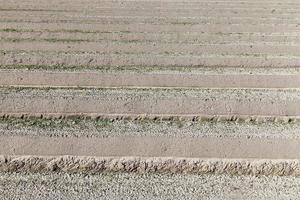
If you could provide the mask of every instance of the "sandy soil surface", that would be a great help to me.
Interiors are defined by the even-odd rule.
[[[247,89],[179,89],[175,90],[163,89],[84,89],[24,89],[20,88],[12,89],[2,88],[0,91],[1,96],[0,105],[1,114],[16,115],[28,114],[36,116],[43,115],[47,116],[68,115],[78,115],[82,114],[90,116],[129,115],[153,115],[162,116],[167,115],[210,116],[218,115],[223,116],[260,116],[283,117],[288,116],[293,118],[299,116],[300,94],[298,89],[290,90]]]
[[[300,140],[282,139],[275,139],[253,138],[249,139],[241,138],[217,138],[213,137],[193,138],[172,138],[160,136],[154,137],[150,137],[146,136],[142,137],[122,137],[96,138],[56,138],[34,137],[2,136],[1,139],[0,151],[5,155],[39,155],[43,156],[54,155],[92,156],[101,157],[113,156],[120,157],[126,156],[141,157],[169,157],[204,158],[229,158],[282,159],[300,159],[299,147]],[[290,148],[284,148],[288,146]]]
[[[272,176],[291,176],[300,177],[300,164],[299,159],[243,159],[200,158],[160,157],[112,157],[70,156],[32,156],[10,156],[0,157],[0,172],[7,173],[15,172],[22,173],[37,173],[62,172],[71,174],[76,173],[88,174],[92,175],[97,174],[115,172],[131,172],[143,174],[154,173],[154,174],[173,173],[185,175],[188,174],[198,174],[196,175],[208,174],[219,175],[217,174],[262,176],[263,175]]]
[[[11,173],[7,174],[0,174],[0,196],[2,200],[15,199],[42,199],[60,199],[64,200],[69,199],[175,199],[231,199],[297,199],[299,195],[299,190],[300,182],[299,178],[289,177],[241,176],[217,175],[192,175],[146,174],[142,175],[138,174],[111,173],[91,176],[76,174],[75,175],[51,173],[52,174],[38,174]]]
[[[251,2],[231,1],[193,2],[151,1],[135,2],[129,1],[103,2],[91,1],[86,5],[80,1],[72,2],[53,2],[41,1],[37,2],[27,1],[17,6],[11,1],[3,1],[1,10],[0,33],[2,51],[0,58],[0,65],[48,65],[79,66],[83,67],[92,66],[129,66],[134,65],[139,67],[156,65],[163,66],[179,65],[188,67],[193,66],[278,67],[299,67],[299,49],[298,18],[299,2],[293,2],[282,4],[278,2]]]
[[[0,150],[5,157],[0,158],[0,172],[49,172],[56,171],[90,173],[110,172],[115,171],[137,172],[141,173],[152,172],[202,173],[215,173],[259,175],[288,175],[299,176],[300,167],[298,151],[299,141],[299,122],[248,122],[210,121],[194,122],[186,120],[161,121],[145,120],[121,120],[113,121],[109,119],[96,120],[86,119],[26,119],[10,118],[2,121],[0,126],[1,140]]]
[[[208,137],[225,138],[244,138],[283,139],[300,139],[300,123],[296,121],[286,119],[281,121],[280,118],[274,119],[269,119],[275,121],[264,121],[265,119],[254,118],[249,121],[245,121],[238,119],[231,121],[227,121],[232,119],[211,118],[203,119],[205,118],[195,120],[191,119],[159,119],[154,120],[150,119],[137,119],[132,120],[128,119],[96,119],[60,119],[32,118],[28,119],[10,118],[0,119],[0,136],[26,136],[35,137],[35,136],[72,138],[73,137],[78,138],[82,137],[93,138],[124,137],[126,136],[133,137],[154,137],[158,136],[179,138],[183,137],[196,138]]]
[[[49,71],[7,70],[0,70],[0,77],[1,75],[0,84],[2,86],[27,87],[74,87],[95,88],[118,87],[133,87],[137,88],[156,87],[169,87],[182,88],[186,87],[209,88],[300,88],[300,74],[282,71],[282,74],[254,74],[246,74],[239,72],[234,72],[237,74],[218,74],[217,72],[214,74],[202,74],[201,71],[183,72],[176,72],[154,70],[151,72],[131,72],[124,73],[124,71],[107,72],[99,71],[79,71],[67,72]]]
[[[300,157],[299,151],[300,87],[300,46],[299,19],[300,1],[204,0],[157,1],[112,0],[26,0],[18,2],[14,0],[0,0],[0,199],[214,199],[296,199],[299,195]]]
[[[103,54],[95,52],[53,52],[35,51],[31,52],[17,51],[5,51],[0,52],[0,63],[5,66],[8,65],[23,66],[38,65],[59,66],[69,67],[76,66],[82,67],[113,66],[162,66],[167,67],[180,66],[189,67],[202,66],[213,67],[220,66],[224,67],[228,66],[237,67],[260,67],[264,66],[273,67],[295,67],[299,66],[300,58],[295,55],[295,56],[260,54],[245,54],[241,55],[229,54],[218,55],[214,54],[190,55],[183,55],[177,54],[169,55],[168,51],[163,54],[148,53],[132,54],[131,53],[125,54],[120,54],[117,52],[107,54]]]

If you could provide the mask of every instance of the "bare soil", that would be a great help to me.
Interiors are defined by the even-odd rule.
[[[162,184],[155,194],[182,199],[198,188],[203,186],[206,199],[227,199],[228,190],[220,194],[210,183],[228,182],[228,177],[219,179],[217,174],[236,175],[237,186],[232,189],[242,187],[246,178],[251,179],[261,190],[256,189],[251,193],[235,193],[235,198],[242,199],[291,198],[299,196],[292,176],[300,176],[300,141],[299,130],[300,108],[300,36],[299,32],[300,2],[271,0],[266,1],[200,0],[163,1],[151,0],[138,1],[132,0],[103,1],[93,0],[86,1],[78,0],[28,0],[17,3],[13,0],[0,0],[0,120],[0,194],[7,193],[11,198],[21,199],[10,190],[31,192],[35,197],[34,187],[22,188],[22,181],[32,177],[48,180],[48,176],[33,174],[44,172],[56,176],[58,172],[90,174],[86,180],[92,180],[94,172],[103,177],[112,172],[115,178],[118,172],[134,172],[127,177],[123,174],[118,182],[113,178],[98,184],[106,185],[113,182],[112,191],[117,190],[116,197],[130,198],[134,194],[126,192],[122,195],[123,190],[143,192],[148,189],[139,173],[149,177],[164,176],[158,180],[151,179],[149,183]],[[127,181],[122,189],[113,188],[126,179],[135,182],[141,181],[134,191]],[[276,191],[290,191],[286,196],[269,188],[270,180]],[[78,196],[88,199],[89,192],[80,191]],[[67,184],[68,191],[77,191],[77,186]],[[52,199],[64,199],[57,190]],[[265,181],[257,177],[262,175],[274,176]],[[52,183],[43,188],[48,192],[53,187]],[[194,182],[204,176],[205,183]],[[75,181],[82,181],[82,177],[74,175]],[[10,173],[29,173],[28,176]],[[276,176],[290,176],[275,180]],[[145,192],[143,198],[152,196]],[[190,185],[182,189],[182,183]],[[171,191],[167,195],[160,190]],[[64,177],[61,184],[68,183]]]
[[[175,72],[154,70],[151,72],[144,71],[140,68],[140,72],[120,70],[115,72],[79,71],[54,71],[40,70],[36,71],[20,70],[0,70],[0,77],[1,75],[0,84],[2,86],[27,87],[74,87],[95,88],[118,87],[133,87],[137,88],[156,87],[191,88],[300,88],[300,75],[295,73],[279,74],[268,75],[260,74],[245,74],[238,72],[234,72],[237,74],[202,74],[196,71],[188,72]]]

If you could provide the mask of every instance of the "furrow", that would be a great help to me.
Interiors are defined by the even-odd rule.
[[[214,55],[212,54],[221,55],[256,55],[260,56],[269,55],[267,56],[278,55],[299,56],[300,49],[300,45],[290,44],[263,43],[259,44],[244,43],[218,44],[168,44],[152,43],[120,42],[80,42],[76,43],[60,42],[48,42],[30,41],[28,42],[24,41],[22,42],[1,42],[2,47],[1,51],[36,51],[34,52],[43,51],[58,51],[69,52],[96,52],[100,54],[115,54],[113,53],[122,54],[149,54],[184,55]]]
[[[177,13],[179,17],[180,16],[210,16],[212,15],[222,17],[234,17],[239,16],[243,17],[247,16],[256,17],[288,17],[292,18],[293,15],[299,17],[299,9],[283,9],[263,8],[264,9],[258,8],[251,9],[247,8],[240,9],[230,8],[205,8],[177,9],[155,8],[149,9],[145,9],[138,7],[120,8],[112,7],[104,8],[95,6],[97,8],[93,8],[85,9],[89,11],[89,15],[115,15],[115,14],[127,16],[156,16],[158,13],[161,16],[168,16],[175,17]],[[79,7],[76,9],[68,9],[64,10],[60,9],[54,9],[50,10],[46,8],[47,9],[43,9],[37,8],[38,9],[27,8],[29,9],[23,8],[18,9],[12,8],[0,8],[0,12],[4,12],[13,13],[13,12],[30,13],[35,12],[33,13],[41,14],[45,13],[52,14],[54,13],[69,14],[75,15],[81,11]]]
[[[161,25],[153,25],[149,24],[142,26],[138,24],[134,25],[125,25],[95,24],[78,24],[66,23],[62,24],[56,23],[24,23],[12,22],[2,23],[1,21],[0,26],[1,29],[23,29],[32,30],[45,30],[43,29],[52,30],[62,29],[71,30],[98,31],[107,32],[128,31],[133,32],[138,30],[138,32],[173,32],[177,33],[188,32],[203,32],[216,33],[221,32],[228,33],[237,32],[246,33],[250,32],[265,33],[279,32],[282,33],[297,32],[299,29],[298,25],[243,25],[218,25],[214,24],[200,25],[171,25],[167,26]]]
[[[81,8],[87,9],[104,8],[112,9],[113,8],[118,7],[118,9],[134,8],[147,9],[179,9],[184,10],[189,9],[193,10],[198,9],[204,9],[206,8],[210,9],[214,8],[221,9],[238,9],[242,10],[249,9],[256,9],[260,10],[263,9],[267,10],[272,8],[280,10],[297,10],[299,7],[299,2],[286,2],[283,4],[279,2],[242,2],[231,1],[223,2],[210,2],[212,1],[204,2],[170,2],[162,1],[164,2],[152,1],[153,2],[135,1],[129,2],[123,1],[115,2],[101,1],[100,5],[98,1],[89,1],[89,5],[83,2],[76,1],[72,1],[72,8],[78,10]],[[24,2],[23,0],[21,6],[17,7],[17,8],[34,9],[41,9],[45,10],[50,7],[58,9],[70,10],[70,2],[50,2],[44,1],[36,2]],[[4,7],[2,8],[10,8],[12,9],[16,7],[14,3],[5,1],[6,2],[1,2]]]
[[[219,54],[190,55],[170,54],[168,52],[164,52],[164,54],[120,54],[116,52],[113,54],[107,54],[80,52],[22,52],[7,52],[3,51],[0,55],[0,65],[4,66],[8,65],[21,66],[47,65],[51,67],[57,66],[58,69],[60,66],[69,67],[75,66],[89,67],[102,67],[109,66],[107,67],[132,66],[140,67],[147,66],[156,66],[169,67],[171,68],[175,66],[190,67],[202,66],[211,67],[252,67],[298,67],[300,62],[300,57],[287,55],[276,55],[272,56],[265,54],[242,54],[238,55],[230,54],[225,55]]]
[[[12,155],[25,156],[29,155],[42,156],[58,156],[62,155],[81,156],[110,157],[167,157],[200,158],[241,159],[299,159],[300,155],[299,151],[300,140],[278,139],[273,139],[253,138],[248,140],[237,138],[192,138],[144,137],[127,137],[101,138],[58,138],[36,137],[17,137],[1,136],[0,152],[5,155]],[[285,148],[287,146],[290,148]]]
[[[186,88],[190,87],[201,88],[300,88],[300,74],[271,74],[267,75],[261,74],[239,74],[239,71],[234,74],[205,74],[197,73],[197,71],[187,72],[154,71],[150,72],[145,71],[137,72],[116,71],[114,72],[80,71],[73,72],[63,71],[33,71],[0,70],[0,86],[31,87],[74,87],[95,88],[118,87],[165,87]]]
[[[18,43],[16,42],[36,41],[61,42],[75,43],[84,42],[99,42],[114,43],[118,42],[123,43],[159,43],[163,44],[167,43],[199,44],[218,44],[237,43],[246,44],[244,43],[253,44],[279,44],[283,45],[296,44],[300,43],[300,35],[294,34],[267,34],[235,33],[230,34],[220,33],[213,34],[205,33],[156,33],[139,33],[127,32],[95,33],[66,32],[60,31],[55,32],[39,31],[26,32],[15,30],[4,29],[0,34],[1,42],[8,41]]]
[[[43,16],[35,16],[31,20],[26,14],[26,17],[18,15],[17,18],[13,17],[9,17],[6,15],[0,19],[0,23],[17,23],[40,24],[48,23],[75,24],[94,24],[103,25],[107,24],[116,25],[153,25],[176,25],[180,26],[199,25],[217,25],[221,24],[226,25],[242,25],[246,24],[251,25],[281,26],[287,25],[292,26],[298,26],[300,21],[299,19],[277,18],[270,19],[262,18],[242,18],[221,20],[217,18],[213,19],[206,17],[174,19],[165,17],[159,18],[154,18],[150,16],[149,18],[141,18],[133,16],[134,17],[113,16],[110,18],[99,16],[93,18],[92,16],[72,18],[68,19],[68,16],[64,16],[60,18],[52,19],[47,19]]]
[[[69,22],[86,23],[106,23],[110,24],[115,23],[132,24],[136,23],[171,24],[182,24],[182,25],[206,23],[211,24],[244,24],[242,23],[257,24],[298,24],[300,19],[296,17],[280,16],[271,16],[267,17],[251,16],[233,16],[227,17],[223,16],[196,16],[192,17],[186,16],[132,16],[110,15],[103,15],[99,14],[95,15],[85,15],[80,13],[76,14],[59,13],[54,16],[50,13],[37,13],[33,14],[23,13],[18,13],[18,16],[13,12],[6,11],[2,11],[0,14],[2,23],[6,21],[5,20],[13,22],[13,21],[17,22],[22,20],[35,23],[40,22],[58,22],[65,23]]]
[[[132,7],[124,9],[115,7],[107,8],[95,7],[97,8],[89,8],[88,10],[90,15],[100,14],[105,15],[112,15],[118,12],[118,15],[131,16],[154,16],[158,15],[163,16],[208,16],[212,15],[225,17],[224,16],[230,17],[233,16],[250,16],[254,17],[258,15],[262,17],[283,16],[290,17],[295,16],[299,17],[298,10],[291,10],[287,9],[287,10],[262,9],[259,8],[255,9],[247,9],[249,8],[241,9],[212,8],[210,9],[206,8],[192,9],[150,9],[132,8]],[[25,13],[29,12],[42,13],[46,12],[54,14],[57,13],[70,13],[75,14],[81,12],[81,10],[73,8],[74,9],[63,9],[59,8],[55,9],[50,9],[44,8],[46,9],[37,8],[35,9],[30,7],[28,8],[21,8],[7,7],[5,8],[0,8],[0,13],[1,11],[12,12],[25,12]]]

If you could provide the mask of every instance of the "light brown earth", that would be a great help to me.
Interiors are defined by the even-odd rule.
[[[5,155],[26,155],[57,156],[61,155],[84,156],[107,157],[115,156],[118,157],[169,157],[192,158],[230,158],[253,159],[300,159],[300,153],[297,151],[300,141],[291,139],[274,139],[254,138],[246,140],[243,138],[217,138],[213,137],[197,138],[172,138],[160,136],[161,137],[134,137],[130,136],[113,138],[56,138],[34,137],[3,136],[1,139],[1,152]],[[285,148],[287,146],[290,148]]]
[[[112,173],[95,175],[55,173],[38,174],[10,173],[5,173],[0,176],[1,189],[0,196],[3,199],[10,199],[6,197],[12,197],[23,200],[32,199],[36,200],[55,199],[143,199],[147,198],[152,199],[213,199],[244,199],[272,199],[275,197],[278,199],[297,199],[299,195],[299,178],[294,177],[260,176],[248,176],[212,175],[208,174],[204,175],[184,174],[156,174],[150,173],[146,174],[124,173]]]
[[[154,121],[150,119],[137,120],[119,119],[121,120],[101,119],[97,120],[89,119],[28,119],[8,118],[1,120],[0,132],[1,141],[0,150],[6,156],[2,158],[0,171],[9,172],[38,172],[48,172],[55,171],[94,173],[117,171],[138,172],[138,173],[157,172],[214,173],[260,175],[290,175],[299,176],[299,157],[297,149],[299,145],[299,122],[255,122],[202,121],[178,120]]]
[[[44,115],[49,116],[83,115],[96,117],[99,116],[121,115],[130,116],[148,115],[167,116],[222,116],[249,116],[286,117],[297,118],[300,114],[300,93],[299,89],[283,90],[257,89],[158,89],[75,89],[71,90],[65,89],[51,89],[9,88],[1,88],[0,93],[2,97],[0,107],[2,115],[20,115],[25,114],[36,116]]]
[[[0,0],[0,193],[5,194],[1,199],[37,199],[36,188],[42,188],[41,199],[145,199],[157,196],[161,199],[267,199],[298,199],[299,187],[295,182],[300,174],[299,134],[300,104],[300,47],[299,20],[300,1],[256,0],[179,0],[145,0],[141,1],[129,0],[51,0]],[[79,182],[89,184],[87,193]],[[252,194],[245,192],[254,188],[249,185],[258,186]],[[110,192],[95,192],[92,188],[99,188]],[[71,192],[67,194],[61,191],[79,191],[76,196]],[[157,191],[151,185],[162,185]],[[138,186],[133,188],[131,182],[136,182]],[[24,190],[23,182],[30,185]],[[111,191],[105,187],[111,184]],[[202,188],[200,194],[196,188]]]
[[[102,88],[117,87],[125,87],[140,88],[155,87],[192,88],[300,88],[300,76],[296,73],[283,71],[282,74],[259,74],[235,72],[235,74],[217,73],[213,74],[208,72],[210,74],[203,74],[206,70],[194,70],[190,72],[166,71],[159,70],[135,72],[127,72],[127,73],[115,71],[78,71],[68,72],[41,70],[37,71],[17,70],[0,70],[0,76],[3,77],[0,81],[0,86],[29,87],[57,87],[61,88],[66,87]]]

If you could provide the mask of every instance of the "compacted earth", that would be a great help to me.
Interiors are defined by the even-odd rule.
[[[51,0],[0,0],[0,199],[232,199],[298,199],[300,187],[300,1],[258,0],[178,0]]]

